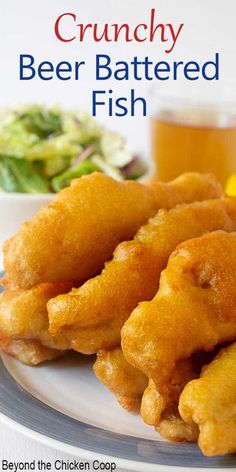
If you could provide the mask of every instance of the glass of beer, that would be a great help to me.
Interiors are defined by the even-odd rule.
[[[155,108],[151,122],[151,132],[152,154],[155,166],[155,178],[162,181],[169,181],[184,172],[189,172],[193,171],[202,172],[210,172],[214,173],[224,186],[232,174],[236,172],[236,103],[232,104],[229,100],[227,103],[214,103],[208,104],[203,102],[163,97],[157,96],[155,100]]]

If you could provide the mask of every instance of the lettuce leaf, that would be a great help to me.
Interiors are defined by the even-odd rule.
[[[2,155],[11,157],[12,156],[19,159],[23,159],[29,151],[33,146],[38,144],[40,140],[35,134],[26,131],[23,124],[19,122],[15,122],[8,124],[0,124],[0,154]]]
[[[28,105],[0,113],[0,191],[15,192],[42,193],[52,191],[56,192],[70,184],[71,180],[98,170],[119,179],[132,178],[137,178],[143,173],[138,161],[126,147],[124,138],[118,133],[104,129],[92,116],[82,111],[64,111],[59,108],[36,105]]]
[[[70,185],[71,181],[76,178],[78,178],[84,175],[87,175],[91,173],[96,171],[100,171],[100,168],[89,160],[84,160],[75,166],[70,168],[64,172],[57,176],[53,178],[51,182],[53,190],[56,192],[58,192],[62,189]]]
[[[32,133],[36,135],[41,139],[45,139],[50,136],[54,135],[58,135],[62,133],[62,123],[61,114],[59,110],[55,108],[49,108],[37,106],[32,106],[25,109],[22,113],[18,113],[17,118],[24,126],[27,132]]]
[[[40,169],[34,164],[27,161],[23,159],[17,159],[12,157],[4,156],[0,156],[0,187],[2,191],[9,192],[15,192],[36,194],[41,193],[47,193],[51,191],[49,181],[44,177],[40,173]]]

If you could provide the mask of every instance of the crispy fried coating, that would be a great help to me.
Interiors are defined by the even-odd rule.
[[[149,184],[155,192],[158,203],[158,208],[170,209],[178,204],[185,203],[190,203],[196,201],[202,201],[212,199],[217,199],[223,196],[223,192],[221,184],[217,180],[214,174],[204,174],[193,172],[187,172],[189,173],[184,173],[169,183],[164,183],[156,181],[153,181]]]
[[[141,415],[146,423],[154,426],[159,423],[162,412],[169,406],[178,403],[180,393],[182,392],[184,386],[191,380],[197,377],[200,372],[200,367],[196,364],[196,360],[191,359],[180,361],[176,367],[169,389],[168,396],[159,395],[154,383],[150,378],[148,386],[148,379],[144,374],[130,365],[125,359],[121,348],[117,348],[113,350],[100,350],[97,355],[97,359],[93,368],[97,377],[107,388],[112,391],[123,408],[129,411],[139,411],[141,405]]]
[[[161,436],[168,440],[178,442],[197,442],[199,432],[198,428],[196,424],[188,424],[183,421],[178,412],[177,404],[164,411],[158,424],[155,429]]]
[[[192,359],[186,359],[177,363],[170,383],[167,390],[164,395],[158,391],[153,380],[149,378],[149,383],[143,394],[141,405],[141,415],[145,423],[150,425],[157,426],[161,420],[161,416],[166,409],[178,404],[179,397],[185,385],[191,380],[197,377],[198,373],[198,369],[195,363]]]
[[[15,287],[29,288],[36,284],[47,282],[60,282],[67,280],[83,281],[99,272],[106,261],[110,259],[117,244],[124,240],[131,239],[140,226],[146,222],[161,207],[172,207],[176,204],[185,201],[218,197],[223,193],[220,184],[210,175],[190,174],[184,175],[170,183],[155,183],[147,185],[132,181],[125,181],[119,182],[101,173],[95,173],[73,181],[70,187],[63,190],[57,194],[52,202],[41,209],[31,222],[24,223],[18,233],[4,244],[4,265],[7,277]]]
[[[116,249],[112,260],[106,264],[101,274],[89,280],[78,289],[74,289],[68,294],[60,296],[48,303],[50,330],[53,334],[61,333],[65,335],[73,349],[88,354],[94,353],[101,349],[112,349],[120,345],[120,331],[122,326],[139,302],[152,299],[158,289],[160,273],[165,267],[171,253],[179,243],[186,240],[217,229],[223,229],[227,231],[236,230],[236,198],[227,198],[182,205],[168,211],[162,210],[144,226],[140,228],[133,240],[121,243]]]
[[[118,182],[101,173],[95,173],[73,181],[71,186],[58,193],[52,202],[41,209],[32,221],[24,224],[16,235],[5,243],[4,251],[5,255],[4,260],[7,277],[18,286],[25,288],[44,282],[55,282],[67,280],[83,280],[99,271],[106,260],[110,258],[115,247],[122,240],[131,238],[138,228],[142,224],[155,213],[157,204],[154,190],[140,183],[127,181],[123,182]]]
[[[149,384],[144,393],[142,398],[141,409],[141,415],[145,423],[154,426],[156,431],[167,440],[180,442],[183,441],[192,442],[196,442],[198,437],[198,427],[194,424],[189,425],[183,421],[178,412],[178,404],[175,402],[168,404],[167,398],[161,395],[157,390],[154,382],[150,378]]]
[[[124,358],[121,348],[117,348],[111,351],[102,350],[98,352],[96,361],[93,368],[98,379],[110,390],[114,393],[121,406],[128,411],[134,412],[139,411],[142,395],[147,385],[148,380],[147,380],[146,376],[136,369],[131,366]]]
[[[122,346],[125,357],[132,365],[154,380],[158,390],[163,395],[167,394],[176,365],[180,360],[189,358],[194,352],[203,351],[211,351],[216,345],[236,338],[236,233],[226,233],[222,231],[217,231],[198,238],[187,241],[178,246],[171,256],[166,269],[162,272],[159,291],[152,301],[141,303],[132,313],[122,330]]]
[[[166,407],[166,397],[160,394],[156,388],[154,381],[151,379],[149,379],[148,385],[145,390],[142,397],[141,406],[141,410],[140,410],[143,421],[148,425],[155,426],[159,424],[161,418],[161,414],[162,414]]]
[[[35,366],[44,362],[56,359],[64,355],[64,351],[57,350],[49,348],[43,345],[37,340],[31,340],[23,339],[21,340],[6,341],[4,347],[2,346],[3,351],[8,354],[14,357],[22,363],[31,366]]]
[[[169,411],[173,408],[178,406],[180,394],[182,393],[183,389],[190,381],[199,377],[203,365],[210,362],[216,353],[217,352],[213,351],[209,353],[200,352],[187,359],[181,360],[177,362],[170,382],[164,395],[158,391],[153,380],[149,378],[149,383],[142,396],[141,409],[141,415],[145,423],[157,427],[159,424],[163,416],[164,412]]]
[[[60,356],[58,351],[64,351],[69,348],[67,340],[61,335],[54,337],[50,334],[48,329],[49,325],[46,304],[51,297],[54,297],[60,293],[64,293],[71,289],[71,283],[60,283],[56,284],[41,284],[28,290],[18,289],[3,292],[0,296],[0,347],[26,363],[36,364],[47,359],[49,359]]]
[[[198,353],[187,359],[181,360],[177,362],[170,382],[164,395],[159,393],[153,380],[149,378],[149,383],[142,396],[141,409],[141,415],[145,423],[153,426],[157,426],[161,419],[163,412],[171,408],[179,403],[179,398],[186,384],[192,380],[199,377],[203,365],[209,362],[213,359],[215,352],[213,351],[209,353]]]
[[[0,278],[0,286],[5,290],[14,290],[15,288],[16,287],[12,284],[11,280],[10,280],[5,276],[4,276]]]
[[[180,413],[185,422],[190,425],[197,424],[200,431],[198,444],[202,452],[207,456],[221,455],[229,453],[236,452],[236,342],[230,346],[222,350],[210,364],[203,368],[200,379],[194,380],[187,384],[180,397],[179,408]]]

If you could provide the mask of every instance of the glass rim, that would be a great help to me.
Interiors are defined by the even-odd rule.
[[[181,92],[177,89],[172,88],[167,90],[160,87],[150,86],[149,89],[149,96],[152,100],[152,107],[155,108],[155,102],[159,104],[163,110],[163,107],[175,109],[179,108],[186,109],[191,109],[205,111],[215,111],[233,113],[231,112],[236,112],[236,82],[232,82],[230,87],[226,84],[219,88],[211,88],[211,95],[206,93],[207,89],[206,88],[203,95],[200,88],[196,88],[189,94],[190,89],[186,95],[186,90],[182,89]],[[225,96],[225,92],[227,92],[227,96]],[[229,93],[230,91],[235,93]]]

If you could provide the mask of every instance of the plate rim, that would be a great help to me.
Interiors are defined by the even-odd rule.
[[[63,452],[72,455],[74,455],[82,459],[91,461],[96,460],[102,461],[115,462],[118,469],[123,468],[128,471],[133,472],[173,472],[173,468],[178,469],[178,471],[187,471],[188,467],[143,462],[122,458],[112,455],[95,452],[91,450],[72,445],[53,438],[46,434],[41,433],[28,426],[23,425],[19,420],[15,420],[5,413],[0,410],[0,421],[16,431],[31,439],[35,440],[44,445],[55,449],[59,452]],[[9,357],[8,355],[0,351],[0,372],[2,368],[5,373],[16,385],[23,393],[45,406],[47,410],[52,410],[59,414],[72,419],[71,417],[55,409],[36,397],[30,392],[17,382],[17,380],[13,377],[5,364],[5,358]],[[207,471],[206,467],[202,469],[198,467],[190,469],[195,472]],[[101,428],[91,425],[88,426],[98,431]],[[219,472],[219,468],[215,469],[215,470],[211,468],[211,472]],[[119,433],[112,432],[111,434],[115,435]],[[0,400],[0,408],[1,406],[1,398]],[[80,422],[77,420],[73,420],[75,421]]]
[[[9,417],[1,412],[0,413],[0,421],[25,436],[36,440],[40,443],[48,447],[55,448],[58,452],[62,452],[79,457],[80,459],[92,461],[95,460],[110,462],[115,462],[118,469],[123,468],[131,472],[169,472],[174,470],[172,469],[177,469],[180,471],[185,471],[189,470],[189,467],[177,466],[168,466],[160,464],[151,464],[143,462],[130,460],[95,452],[78,447],[73,446],[37,432],[13,420]],[[191,468],[191,471],[195,472],[206,471],[206,468]],[[219,471],[219,468],[215,469],[210,468],[211,472]],[[89,454],[91,454],[92,458],[89,458]]]
[[[226,471],[230,469],[235,468],[235,464],[231,466],[231,464],[226,467],[214,466],[213,464],[208,467],[199,465],[191,467],[189,464],[185,465],[163,464],[152,462],[148,462],[140,460],[135,460],[127,458],[123,458],[109,453],[93,451],[92,449],[71,444],[66,441],[62,441],[47,434],[47,432],[43,432],[33,429],[33,423],[27,426],[21,422],[19,417],[14,416],[14,412],[12,412],[13,417],[8,414],[4,411],[0,411],[0,420],[12,428],[28,437],[37,441],[44,445],[65,453],[76,456],[82,459],[104,461],[115,462],[118,468],[123,468],[130,471],[137,472],[171,472],[175,469],[179,471],[185,471],[190,470],[194,472],[209,471],[213,472]],[[22,394],[26,399],[31,398],[33,402],[33,407],[36,412],[37,410],[35,402],[41,404],[46,412],[50,411],[63,416],[72,420],[72,418],[64,413],[58,413],[58,411],[37,398],[29,391],[20,385],[10,372],[5,364],[4,359],[8,355],[2,354],[0,360],[0,372],[3,379],[3,387],[9,382],[10,387],[12,381],[15,385],[17,393],[20,399]],[[99,434],[102,429],[88,424],[87,426]],[[114,436],[123,436],[116,433],[110,433]],[[0,407],[4,405],[0,397]],[[79,420],[73,420],[80,424]],[[147,439],[147,445],[150,440]]]
[[[127,471],[132,472],[173,472],[174,470],[186,472],[190,470],[193,472],[204,472],[208,471],[213,472],[227,472],[234,469],[232,468],[209,468],[182,466],[174,466],[158,464],[153,463],[153,464],[121,458],[96,452],[73,446],[37,432],[32,429],[27,427],[12,419],[0,411],[0,421],[9,427],[29,438],[37,441],[41,444],[55,449],[59,452],[63,452],[70,455],[76,455],[79,459],[91,461],[96,460],[116,463],[117,469],[123,468]],[[88,457],[89,454],[93,454],[91,458]]]

